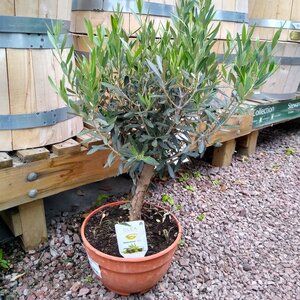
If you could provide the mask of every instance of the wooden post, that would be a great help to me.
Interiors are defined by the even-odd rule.
[[[234,138],[233,140],[231,140],[224,142],[222,146],[217,148],[214,148],[213,158],[212,165],[220,167],[225,167],[230,166],[232,160],[232,156],[235,150],[235,147],[236,143]]]
[[[29,203],[24,204],[19,206],[19,211],[22,229],[22,234],[21,238],[25,249],[26,250],[32,249],[36,247],[42,242],[47,240],[47,232],[45,215],[44,210],[44,206],[43,199],[39,199]]]
[[[15,207],[0,212],[0,215],[15,237],[22,235],[22,227],[19,212],[17,208]]]
[[[237,139],[238,151],[240,154],[244,155],[249,156],[255,153],[258,136],[259,131],[257,130],[256,130],[245,136],[241,137]]]

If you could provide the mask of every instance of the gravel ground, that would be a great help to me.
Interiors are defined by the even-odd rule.
[[[300,123],[288,123],[261,131],[256,154],[248,158],[235,156],[232,165],[225,169],[216,168],[202,162],[187,166],[185,173],[191,173],[187,182],[181,183],[176,180],[158,183],[151,195],[159,202],[161,193],[173,195],[176,203],[184,206],[178,214],[184,229],[184,244],[178,250],[168,274],[163,279],[153,290],[141,296],[120,297],[108,291],[99,284],[90,270],[78,235],[81,217],[70,217],[65,213],[60,217],[52,219],[49,229],[49,241],[36,251],[32,251],[25,255],[17,244],[6,245],[5,250],[12,265],[12,269],[2,276],[1,294],[8,299],[146,299],[273,299],[300,299],[300,175]],[[191,174],[195,171],[200,171],[203,178],[194,178]],[[196,192],[185,190],[187,185],[194,187]]]

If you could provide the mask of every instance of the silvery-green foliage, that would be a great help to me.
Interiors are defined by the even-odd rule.
[[[228,34],[224,52],[224,62],[221,68],[213,49],[220,26],[211,26],[215,11],[210,0],[182,0],[170,22],[157,28],[149,18],[143,19],[140,14],[135,15],[140,25],[139,31],[127,33],[123,30],[122,12],[119,6],[111,18],[111,30],[100,25],[94,33],[91,22],[85,20],[85,26],[91,47],[89,56],[78,56],[76,65],[71,58],[75,49],[72,48],[67,58],[62,55],[63,47],[59,47],[58,35],[59,31],[57,27],[49,34],[57,49],[56,54],[64,74],[59,86],[53,85],[64,100],[78,113],[98,128],[91,133],[103,139],[104,145],[94,146],[91,152],[107,148],[111,151],[106,165],[111,165],[117,157],[121,159],[120,172],[125,168],[129,171],[134,180],[145,163],[156,166],[156,171],[162,175],[166,170],[173,177],[183,161],[191,157],[196,157],[204,153],[206,140],[224,124],[240,105],[255,89],[259,88],[274,71],[276,67],[271,55],[279,37],[280,31],[276,34],[272,43],[251,42],[252,32],[244,27],[242,33],[234,37]],[[224,87],[233,89],[229,95],[223,92]],[[81,100],[81,104],[74,102],[74,97]],[[200,124],[205,124],[202,130],[197,130]],[[138,0],[137,5],[141,10],[142,2]]]

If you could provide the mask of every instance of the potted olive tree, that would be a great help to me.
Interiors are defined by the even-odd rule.
[[[269,76],[275,71],[276,67],[271,55],[279,36],[279,31],[271,43],[251,43],[252,32],[243,27],[242,33],[233,38],[228,35],[224,51],[224,62],[220,66],[212,49],[220,26],[210,26],[215,12],[210,0],[182,0],[170,22],[158,28],[147,18],[141,18],[142,3],[138,0],[137,5],[139,12],[136,16],[141,25],[134,38],[123,29],[121,8],[118,8],[111,18],[111,30],[99,25],[94,33],[91,23],[86,21],[86,29],[91,47],[89,57],[77,56],[75,65],[72,58],[74,53],[73,47],[67,57],[63,56],[64,42],[59,42],[59,27],[54,28],[49,35],[56,49],[56,54],[64,74],[59,86],[52,84],[62,98],[75,112],[95,126],[90,131],[94,136],[102,139],[103,145],[95,145],[89,152],[108,150],[107,167],[115,163],[119,164],[119,173],[128,172],[133,180],[132,194],[129,204],[116,203],[101,207],[89,215],[84,222],[82,229],[82,237],[92,268],[109,289],[124,295],[148,290],[166,273],[181,235],[181,227],[174,216],[151,204],[151,199],[147,198],[147,190],[154,175],[168,174],[173,178],[183,162],[192,157],[197,157],[204,152],[207,139],[224,125],[230,116],[235,113],[243,101],[262,85]],[[103,245],[117,244],[114,229],[115,223],[122,223],[126,228],[126,222],[144,219],[148,238],[152,235],[165,248],[152,249],[152,241],[148,241],[149,249],[145,257],[135,258],[123,258],[117,253],[107,251]],[[133,253],[143,249],[131,243],[126,253]],[[137,234],[129,233],[126,238],[134,240]],[[230,94],[223,92],[223,87],[232,89]],[[114,219],[117,209],[121,215]],[[146,224],[153,222],[159,227]],[[116,245],[111,247],[118,249]]]

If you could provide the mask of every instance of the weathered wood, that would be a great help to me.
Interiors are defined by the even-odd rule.
[[[88,149],[89,149],[94,145],[99,145],[103,144],[103,141],[100,139],[96,139],[98,138],[93,137],[93,135],[89,134],[83,134],[85,135],[80,135],[76,136],[76,140],[82,145]]]
[[[38,7],[39,18],[49,18],[56,19],[57,17],[57,3],[58,1],[40,0],[39,0]],[[66,2],[64,1],[59,1],[62,2]]]
[[[30,0],[29,3],[23,0],[6,0],[1,0],[0,13],[2,15],[9,15],[35,17],[44,18],[48,18],[66,20],[70,20],[72,0]],[[2,4],[3,1],[5,2]]]
[[[6,50],[4,49],[0,49],[0,79],[1,77],[0,84],[0,115],[3,114],[10,114],[9,92],[8,91],[7,65]],[[12,150],[12,141],[11,130],[0,130],[0,152],[1,150],[5,151],[9,151]]]
[[[249,156],[255,153],[257,142],[259,132],[260,131],[256,130],[245,136],[241,137],[237,139],[238,152],[243,155]]]
[[[70,139],[66,141],[58,144],[53,145],[51,148],[52,152],[57,155],[62,155],[67,154],[76,153],[81,151],[81,144],[76,141],[72,139]]]
[[[290,21],[288,20],[296,21],[300,21],[300,14],[297,10],[299,7],[299,1],[287,0],[271,0],[273,1],[265,0],[249,0],[249,19],[262,19],[279,20]],[[254,32],[253,38],[257,38],[265,40],[271,40],[273,36],[277,30],[277,28],[257,27]],[[283,29],[280,39],[282,41],[286,41],[290,40],[290,30]]]
[[[212,165],[220,167],[227,167],[231,165],[233,153],[234,153],[235,149],[236,142],[234,138],[233,140],[231,140],[224,142],[222,146],[217,148],[216,147],[214,148]]]
[[[253,115],[250,111],[250,113],[246,113],[242,115],[235,115],[230,118],[226,124],[229,125],[233,125],[237,127],[233,129],[226,129],[226,127],[223,128],[227,131],[224,131],[220,130],[214,133],[209,140],[207,144],[207,147],[213,145],[218,142],[223,142],[235,139],[235,138],[249,134],[252,130],[252,125]]]
[[[61,67],[54,57],[52,49],[0,49],[0,113],[5,115],[30,114],[58,109],[66,105],[55,92],[49,83],[48,75],[58,84],[62,76]],[[8,151],[39,147],[61,142],[79,133],[83,129],[82,119],[79,117],[75,117],[50,126],[45,126],[27,129],[9,130],[0,130],[0,151]],[[71,0],[66,1],[52,0],[31,0],[29,5],[26,1],[20,0],[10,1],[6,0],[3,7],[1,2],[0,11],[2,15],[20,16],[46,18],[56,19],[57,17],[70,17],[71,7]],[[63,52],[63,57],[67,55],[68,49]]]
[[[300,20],[300,1],[286,0],[275,0],[271,1],[267,0],[249,0],[249,19],[275,20],[288,21],[296,21],[297,24]],[[280,65],[279,69],[274,73],[260,89],[261,92],[272,93],[294,93],[296,92],[300,82],[300,66],[291,64],[289,65]],[[274,55],[281,57],[299,57],[300,53],[300,47],[299,40],[295,40],[292,44],[291,33],[294,33],[300,37],[300,31],[295,28],[294,30],[283,29],[279,39],[281,42],[275,47]],[[254,31],[253,38],[254,40],[271,41],[275,33],[280,28],[275,28],[261,27],[257,24]]]
[[[29,3],[27,1],[21,0],[15,0],[15,15],[18,16],[34,17],[38,17],[39,15],[39,0],[31,0],[30,2],[30,6]]]
[[[18,208],[13,208],[3,211],[0,212],[0,215],[15,237],[22,235],[22,228],[21,221]]]
[[[3,0],[1,1],[0,10],[0,15],[2,15],[13,16],[15,12],[14,1],[15,0]]]
[[[72,0],[68,0],[60,1],[62,0],[57,0],[57,19],[64,20],[71,20],[71,12]]]
[[[83,185],[114,176],[116,176],[119,163],[115,163],[109,168],[104,168],[108,156],[111,151],[98,151],[92,155],[87,155],[87,150],[69,155],[58,156],[52,158],[25,164],[18,167],[4,169],[0,170],[0,211],[5,209],[34,201],[35,200],[28,196],[28,192],[32,189],[38,189],[38,198],[42,198]],[[38,180],[31,182],[26,181],[27,175],[33,172],[39,174]]]
[[[50,156],[50,151],[43,147],[41,148],[32,149],[24,150],[20,150],[16,153],[19,158],[24,162],[31,162],[46,159]]]
[[[11,167],[13,165],[13,161],[11,157],[6,153],[4,152],[0,152],[0,169]]]
[[[40,243],[47,240],[47,231],[43,199],[38,199],[33,202],[27,203],[19,206],[19,213],[22,229],[22,234],[21,238],[25,249],[28,250],[36,248]]]

